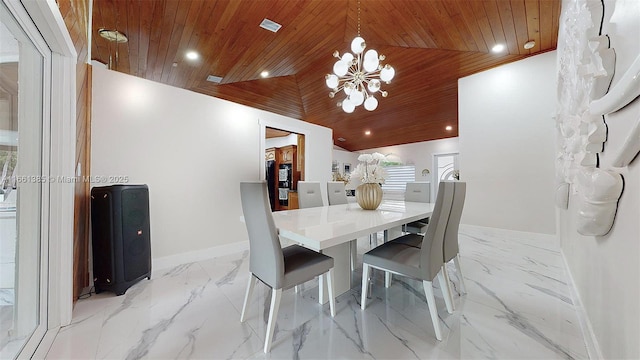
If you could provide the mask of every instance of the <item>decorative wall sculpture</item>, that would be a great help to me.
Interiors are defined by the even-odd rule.
[[[558,185],[556,189],[556,194],[555,199],[556,207],[560,208],[561,209],[567,209],[568,207],[569,195],[570,184],[563,182]]]
[[[626,167],[637,157],[640,152],[640,117],[635,125],[633,129],[627,138],[623,146],[613,162],[613,166],[620,167]]]
[[[610,88],[615,71],[616,54],[609,37],[602,33],[606,10],[602,1],[586,0],[570,1],[568,8],[564,9],[558,46],[559,51],[558,112],[555,118],[560,142],[556,159],[556,180],[559,185],[556,194],[556,207],[566,208],[561,192],[570,187],[578,197],[578,232],[584,235],[605,236],[613,226],[618,202],[623,190],[623,177],[614,169],[600,170],[599,154],[603,152],[607,139],[606,115],[623,108],[640,94],[640,55],[619,80],[614,88]],[[627,166],[640,153],[640,120],[636,124],[613,163],[617,168]]]
[[[578,232],[584,235],[603,235],[609,232],[613,224],[617,208],[617,203],[623,188],[623,180],[621,175],[613,171],[608,171],[595,168],[584,167],[578,174],[578,184],[581,190],[580,194],[580,201],[578,207]]]

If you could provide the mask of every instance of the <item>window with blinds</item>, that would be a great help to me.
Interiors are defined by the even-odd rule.
[[[389,199],[396,199],[401,200],[404,198],[404,194],[406,187],[406,183],[415,181],[415,165],[404,165],[400,166],[392,166],[384,167],[388,175],[383,185],[382,183],[383,197]]]

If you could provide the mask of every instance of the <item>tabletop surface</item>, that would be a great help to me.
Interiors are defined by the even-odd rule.
[[[377,210],[364,210],[356,203],[274,212],[273,217],[282,237],[300,243],[309,248],[320,250],[376,232],[399,226],[403,224],[430,216],[433,210],[434,203],[407,202],[394,200],[384,200]]]

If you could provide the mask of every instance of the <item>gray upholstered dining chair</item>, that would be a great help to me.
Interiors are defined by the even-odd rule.
[[[341,181],[328,181],[327,184],[327,189],[329,206],[336,205],[345,204],[349,203],[346,194],[345,183]],[[355,270],[357,259],[357,239],[355,239],[350,241],[350,267],[352,271]]]
[[[345,183],[341,181],[328,181],[327,184],[328,202],[330,206],[332,205],[347,204],[348,200],[346,194]]]
[[[334,259],[328,256],[303,247],[298,245],[293,245],[282,248],[279,239],[278,232],[271,212],[268,195],[267,185],[265,181],[257,182],[241,182],[240,186],[242,207],[250,244],[250,262],[249,267],[250,275],[241,314],[241,322],[245,321],[247,306],[256,282],[259,280],[271,288],[272,295],[264,347],[264,352],[268,353],[271,347],[282,291],[325,274],[327,282],[331,316],[335,316],[335,301],[333,287],[333,273]]]
[[[324,206],[321,191],[321,187],[320,182],[312,181],[298,181],[297,185],[298,197],[298,206],[300,209],[316,207],[320,207]],[[301,286],[295,285],[295,292],[298,293]]]
[[[363,257],[363,266],[361,304],[362,311],[366,308],[367,292],[371,267],[395,274],[422,280],[425,294],[435,333],[437,339],[442,341],[442,337],[432,284],[433,280],[438,276],[448,313],[453,313],[452,305],[443,272],[443,258],[442,254],[444,234],[450,213],[454,189],[452,183],[443,182],[439,184],[439,189],[431,218],[431,222],[423,236],[422,247],[420,248],[393,241],[383,244],[365,253]],[[415,236],[415,234],[408,234],[407,236]]]
[[[453,259],[456,267],[457,273],[460,283],[461,293],[466,293],[466,288],[460,264],[458,237],[459,228],[461,217],[466,195],[466,182],[452,181],[443,181],[454,185],[454,193],[451,202],[451,209],[445,231],[443,242],[443,274],[447,285],[447,290],[452,301],[452,307],[455,308],[455,304],[453,301],[453,294],[451,290],[450,281],[446,264]],[[391,241],[420,248],[422,245],[422,237],[418,235],[406,236]],[[387,288],[391,281],[390,273],[385,279]]]
[[[416,202],[422,202],[426,203],[430,202],[430,182],[407,182],[404,199],[405,201]],[[403,228],[404,232],[415,234],[424,234],[430,218],[424,218],[404,225]]]
[[[454,184],[454,193],[451,211],[445,232],[443,249],[444,275],[447,282],[449,285],[449,276],[445,265],[452,260],[454,260],[455,265],[460,284],[461,293],[466,293],[466,289],[460,264],[459,245],[458,236],[461,217],[466,196],[466,182],[455,181]]]
[[[322,195],[321,191],[320,182],[310,181],[298,181],[297,189],[298,195],[299,208],[304,208],[319,207],[324,206]]]

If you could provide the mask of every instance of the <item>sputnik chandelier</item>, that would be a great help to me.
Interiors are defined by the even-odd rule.
[[[395,74],[394,68],[387,64],[381,66],[380,61],[385,61],[385,56],[372,49],[365,51],[366,43],[360,35],[360,4],[358,0],[358,35],[353,40],[351,44],[352,53],[346,52],[341,56],[337,50],[333,54],[338,60],[333,67],[334,74],[327,74],[325,78],[327,86],[332,90],[329,94],[329,98],[334,98],[342,89],[346,96],[343,100],[337,103],[347,113],[352,113],[356,107],[364,104],[364,108],[369,111],[375,110],[378,105],[378,101],[374,96],[378,91],[382,97],[387,97],[387,92],[381,89],[381,82],[389,84]]]

